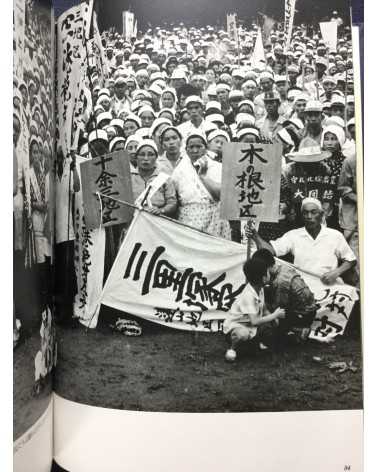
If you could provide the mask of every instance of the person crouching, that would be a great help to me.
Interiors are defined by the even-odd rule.
[[[224,323],[223,328],[229,344],[225,357],[227,361],[235,361],[237,357],[237,349],[240,344],[253,340],[264,343],[271,338],[271,333],[280,320],[285,318],[285,311],[279,307],[272,313],[268,311],[265,305],[263,288],[269,281],[269,275],[266,262],[260,259],[250,259],[243,265],[243,271],[247,280],[247,284],[242,293],[234,303]]]

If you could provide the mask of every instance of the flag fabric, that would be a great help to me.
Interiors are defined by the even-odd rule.
[[[290,44],[293,27],[295,11],[296,0],[285,0],[285,18],[284,22],[285,44],[285,51],[287,51],[289,47]]]
[[[124,36],[126,40],[130,40],[134,33],[134,13],[132,13],[128,11],[124,11],[123,14],[123,36]]]
[[[88,8],[85,13],[86,14],[85,23],[85,38],[88,40],[90,37],[90,33],[92,22],[93,8],[94,0],[87,0],[86,3],[88,4]]]
[[[338,26],[337,22],[333,21],[329,21],[331,22],[320,22],[319,24],[321,32],[321,34],[326,45],[329,48],[330,52],[336,52],[337,50],[337,34]]]
[[[259,28],[257,34],[253,52],[252,55],[251,61],[252,67],[261,69],[265,68],[266,62],[264,48],[263,44],[261,28]]]
[[[238,32],[237,31],[237,24],[236,15],[235,13],[233,14],[228,14],[227,17],[227,32],[231,40],[236,41],[237,41]]]
[[[85,32],[91,20],[88,3],[82,3],[70,9],[58,18],[57,27],[57,109],[59,136],[58,146],[62,146],[64,156],[67,156],[70,150],[73,138],[72,134],[73,118],[75,104],[82,79],[83,72],[86,62]]]
[[[270,35],[273,28],[275,24],[275,20],[271,18],[264,14],[262,16],[263,21],[262,24],[262,39],[264,46],[268,44],[270,44]]]
[[[164,219],[144,211],[138,211],[133,220],[106,282],[99,301],[100,303],[162,325],[177,329],[210,332],[223,332],[223,324],[233,303],[245,288],[245,278],[242,271],[242,266],[246,258],[246,246],[199,232],[170,220]],[[299,272],[315,295],[319,308],[312,328],[311,337],[320,341],[334,337],[343,333],[355,301],[358,297],[356,289],[348,285],[325,286],[315,277]]]

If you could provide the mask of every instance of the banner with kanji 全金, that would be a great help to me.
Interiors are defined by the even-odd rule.
[[[133,199],[130,170],[130,166],[127,152],[123,150],[98,157],[83,162],[80,167],[86,227],[90,229],[97,228],[101,226],[110,226],[131,221],[133,210],[129,207],[114,200],[108,199],[104,197],[106,195],[115,199],[133,203]],[[100,205],[95,192],[99,192],[102,196]]]

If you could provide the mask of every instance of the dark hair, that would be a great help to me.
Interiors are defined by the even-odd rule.
[[[273,266],[275,263],[275,261],[274,257],[271,252],[267,249],[260,249],[256,251],[252,254],[252,259],[259,259],[263,261],[266,265],[268,268]]]
[[[244,263],[243,267],[243,271],[246,277],[247,281],[251,284],[257,285],[261,285],[263,280],[263,276],[267,276],[267,266],[266,262],[259,258],[252,258]]]

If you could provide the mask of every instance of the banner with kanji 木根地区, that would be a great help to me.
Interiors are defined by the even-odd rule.
[[[222,169],[221,208],[221,217],[228,220],[242,220],[254,218],[259,221],[272,222],[277,222],[279,218],[279,207],[282,154],[282,146],[278,144],[240,143],[230,143],[225,145],[223,152]]]

